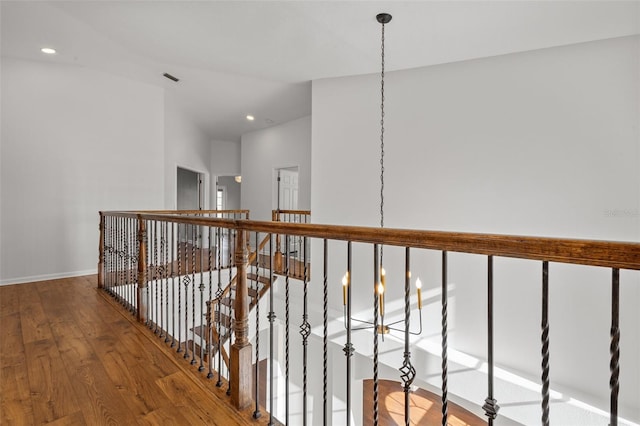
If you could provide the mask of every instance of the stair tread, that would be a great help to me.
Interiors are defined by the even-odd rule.
[[[247,279],[251,281],[257,281],[264,284],[270,284],[270,277],[259,275],[252,273],[248,273],[247,275]]]

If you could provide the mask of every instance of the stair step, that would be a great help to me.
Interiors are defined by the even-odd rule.
[[[263,284],[270,284],[270,277],[259,275],[252,273],[248,273],[247,276],[247,280],[253,282],[257,281]]]
[[[219,320],[221,326],[226,328],[230,328],[231,322],[231,318],[227,315],[223,313],[217,312],[216,312],[215,316],[216,320],[220,319]]]

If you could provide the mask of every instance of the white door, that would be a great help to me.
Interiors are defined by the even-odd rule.
[[[278,177],[279,181],[279,201],[278,210],[298,210],[298,170],[280,169]]]
[[[298,210],[298,191],[299,193],[298,180],[299,176],[297,170],[289,169],[280,169],[278,172],[278,210]],[[289,242],[289,246],[288,251],[290,255],[297,258],[301,255],[301,237],[291,236]]]

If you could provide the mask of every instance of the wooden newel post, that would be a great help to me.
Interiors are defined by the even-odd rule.
[[[104,288],[104,244],[105,224],[105,220],[103,212],[99,212],[100,217],[99,228],[99,247],[98,271],[98,288]]]
[[[234,328],[235,341],[231,349],[231,369],[230,373],[231,391],[231,403],[239,409],[243,409],[252,404],[252,351],[249,339],[249,302],[247,278],[248,256],[246,231],[239,229],[236,236],[235,259],[235,265],[237,269]]]
[[[147,323],[147,302],[148,290],[147,286],[146,253],[147,249],[146,244],[146,228],[145,221],[140,217],[138,217],[138,241],[139,245],[138,260],[138,277],[137,300],[137,320],[142,323]]]

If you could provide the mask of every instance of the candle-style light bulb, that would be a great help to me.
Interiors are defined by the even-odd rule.
[[[416,283],[417,292],[418,304],[418,308],[421,309],[422,309],[422,300],[421,293],[422,283],[420,279],[421,278],[417,278]]]
[[[380,314],[384,316],[384,293],[385,289],[383,284],[384,283],[380,282],[377,287],[379,300]]]
[[[347,299],[347,295],[348,277],[348,273],[344,275],[342,279],[343,293],[343,306],[346,305]]]
[[[384,268],[381,268],[381,284],[384,288],[386,284],[386,272]]]

